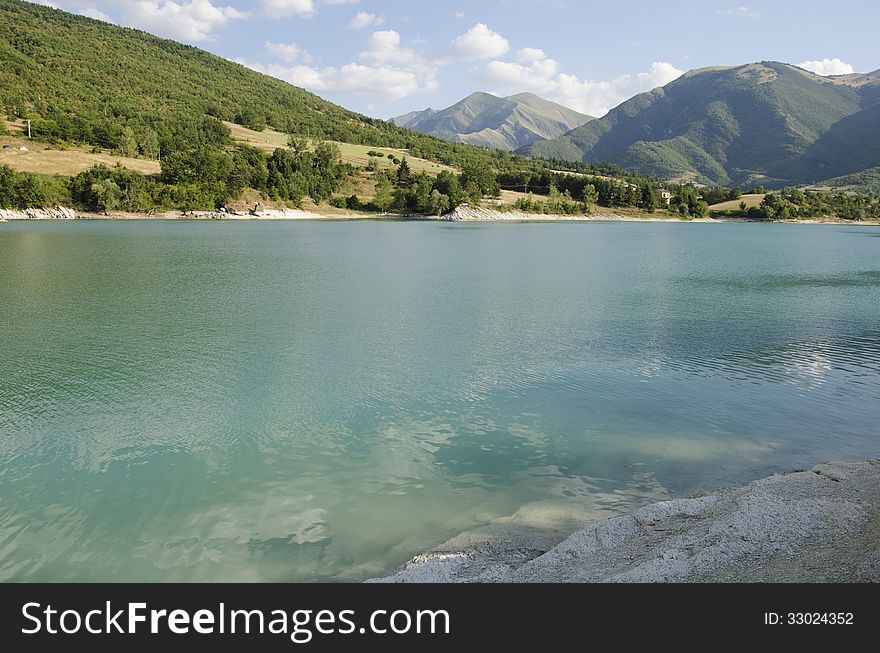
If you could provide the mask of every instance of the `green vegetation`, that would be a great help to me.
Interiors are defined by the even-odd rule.
[[[692,180],[712,185],[746,187],[759,182],[770,187],[811,183],[837,175],[852,174],[880,165],[880,93],[875,79],[868,77],[832,81],[782,63],[764,62],[737,67],[707,69],[689,73],[663,88],[634,97],[599,120],[592,121],[561,138],[532,145],[524,150],[533,156],[590,162],[610,161],[640,173],[664,179]]]
[[[880,167],[876,167],[857,173],[843,176],[821,182],[819,185],[833,189],[859,192],[876,196],[880,196]]]
[[[676,189],[670,204],[670,210],[675,213],[683,217],[689,217],[704,218],[709,216],[709,205],[702,198],[693,185],[685,185]]]
[[[716,215],[721,215],[771,220],[835,218],[856,221],[880,219],[880,200],[869,196],[838,192],[834,193],[817,192],[798,189],[785,189],[780,192],[767,194],[759,206],[747,207],[743,201],[738,211],[716,211]]]
[[[555,186],[551,186],[547,201],[538,201],[530,194],[525,198],[519,199],[513,206],[518,210],[528,213],[559,215],[589,215],[592,211],[592,206],[599,198],[592,186],[587,185],[580,201],[575,201],[569,189],[561,193]]]
[[[0,209],[17,209],[33,207],[43,207],[53,205],[70,205],[71,201],[67,178],[54,176],[47,176],[24,172],[17,172],[6,166],[0,166]]]
[[[502,189],[540,195],[553,196],[554,190],[561,193],[563,199],[567,197],[585,205],[595,204],[607,208],[637,208],[651,214],[663,206],[659,194],[661,184],[655,180],[628,173],[612,165],[580,165],[578,173],[551,171],[502,173],[497,177]],[[519,203],[519,210],[529,211],[531,206],[536,206],[533,212],[548,213],[547,203],[534,204],[534,197]],[[562,214],[569,214],[574,208],[559,204]]]

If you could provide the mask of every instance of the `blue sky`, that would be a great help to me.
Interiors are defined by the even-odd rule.
[[[505,95],[529,91],[597,116],[632,96],[670,81],[686,70],[712,65],[731,65],[767,59],[803,65],[823,75],[880,69],[880,52],[875,45],[880,17],[880,3],[747,0],[697,2],[678,1],[578,2],[567,0],[450,0],[443,2],[377,0],[45,0],[46,4],[190,43],[308,89],[339,104],[383,119],[425,107],[443,108],[478,90]]]

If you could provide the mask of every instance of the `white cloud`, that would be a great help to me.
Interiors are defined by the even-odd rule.
[[[485,59],[502,56],[510,50],[509,42],[503,36],[493,31],[485,23],[478,23],[467,32],[454,40],[452,47],[452,53],[456,56],[468,60]]]
[[[74,12],[97,19],[131,26],[174,39],[186,41],[213,41],[215,31],[226,24],[258,13],[275,18],[310,18],[316,13],[318,6],[359,4],[360,0],[257,0],[247,3],[235,2],[245,6],[247,10],[221,4],[225,0],[33,0],[37,3]]]
[[[517,59],[522,62],[529,63],[546,59],[546,54],[544,50],[536,48],[527,47],[522,49],[517,52]]]
[[[159,1],[143,0],[123,2],[123,20],[142,29],[172,38],[189,41],[201,41],[212,40],[214,30],[232,21],[245,18],[248,14],[235,8],[214,5],[210,0],[192,0],[181,2],[170,0]]]
[[[114,22],[109,16],[100,10],[95,7],[87,7],[79,12],[84,16],[105,22],[110,23]]]
[[[364,95],[383,100],[399,100],[414,93],[435,90],[437,86],[436,76],[441,63],[429,60],[414,50],[403,46],[400,34],[392,30],[372,32],[358,58],[361,60],[338,67],[331,66],[321,67],[302,65],[305,59],[296,60],[302,51],[292,44],[281,44],[267,43],[267,49],[274,55],[283,59],[289,64],[299,63],[299,65],[255,64],[241,60],[237,62],[259,71],[318,93]]]
[[[262,0],[262,7],[264,12],[273,17],[311,17],[315,12],[315,6],[313,0]]]
[[[413,49],[402,47],[400,34],[393,30],[384,30],[372,33],[359,57],[363,61],[378,65],[394,65],[407,71],[415,73],[424,77],[423,86],[432,88],[436,87],[435,77],[440,66],[440,62],[429,60]]]
[[[755,19],[761,16],[760,12],[747,6],[740,6],[736,8],[719,11],[720,14],[733,17]]]
[[[264,46],[267,52],[273,55],[277,58],[289,64],[298,63],[309,63],[313,60],[309,52],[298,46],[294,43],[278,43],[267,41]]]
[[[384,17],[373,13],[365,12],[358,12],[349,24],[350,28],[358,30],[364,29],[368,27],[373,27],[381,25],[386,21]]]
[[[587,114],[601,116],[617,105],[637,94],[666,84],[681,76],[682,72],[667,62],[655,62],[647,72],[631,75],[624,75],[609,81],[587,81],[561,71],[558,63],[545,55],[543,51],[527,47],[517,53],[518,62],[496,60],[488,63],[482,73],[484,80],[493,86],[494,92],[503,95],[525,91],[533,92]]]
[[[838,58],[826,58],[821,60],[817,60],[807,61],[797,64],[798,67],[808,70],[822,76],[845,75],[855,73],[854,67]]]
[[[331,67],[319,68],[308,66],[286,66],[274,64],[265,65],[249,63],[241,60],[238,62],[253,69],[317,93],[332,93],[366,95],[388,100],[398,100],[421,90],[426,90],[419,75],[413,72],[390,66],[367,66],[356,63],[351,63],[341,67]]]

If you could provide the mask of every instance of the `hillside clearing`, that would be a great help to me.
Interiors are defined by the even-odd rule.
[[[129,169],[148,175],[158,175],[161,167],[157,161],[116,156],[111,154],[99,153],[92,153],[90,149],[74,147],[63,150],[57,149],[43,143],[39,143],[20,138],[0,137],[0,147],[10,145],[17,149],[10,150],[0,149],[0,165],[6,165],[19,172],[27,172],[50,175],[74,176],[96,165],[104,164],[111,167],[119,163]],[[30,150],[24,153],[17,148],[26,146]]]
[[[741,203],[745,201],[747,209],[760,207],[767,194],[751,194],[749,195],[744,195],[739,199],[725,202],[714,205],[710,207],[710,210],[717,211],[737,211],[741,209]]]
[[[435,176],[444,170],[455,171],[451,167],[430,161],[412,157],[407,151],[399,149],[365,146],[331,141],[340,148],[343,161],[353,165],[365,167],[372,159],[376,159],[380,169],[391,169],[396,167],[388,157],[390,155],[400,158],[406,156],[411,169],[415,172],[424,172]],[[268,128],[261,132],[255,131],[231,122],[223,122],[230,129],[235,140],[269,152],[279,148],[287,148],[288,135]],[[383,158],[368,156],[371,151],[383,154]]]

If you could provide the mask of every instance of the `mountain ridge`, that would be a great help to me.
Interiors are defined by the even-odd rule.
[[[530,93],[522,93],[507,97],[500,97],[482,92],[475,92],[450,107],[440,110],[429,109],[413,112],[391,119],[392,124],[455,142],[496,149],[513,151],[540,141],[558,137],[588,122],[593,118]]]
[[[633,97],[604,116],[560,137],[521,148],[520,154],[590,163],[610,162],[638,172],[667,179],[692,180],[716,186],[763,184],[773,186],[808,183],[850,174],[880,165],[880,133],[870,127],[880,119],[880,71],[840,77],[823,77],[789,64],[768,61],[735,66],[717,66],[690,71],[668,85]]]

